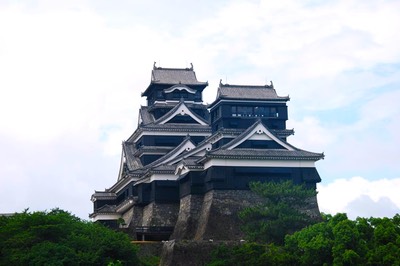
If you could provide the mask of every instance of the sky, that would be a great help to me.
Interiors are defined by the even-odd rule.
[[[210,82],[203,95],[205,104],[215,99],[219,81],[231,84],[264,85],[272,80],[279,96],[290,95],[288,128],[294,128],[296,135],[288,137],[288,142],[301,149],[325,153],[325,159],[315,163],[323,181],[317,186],[320,211],[328,213],[346,212],[349,217],[391,217],[400,211],[400,103],[400,1],[352,0],[213,1],[161,0],[132,1],[80,0],[59,1],[41,0],[0,1],[0,213],[18,212],[28,208],[32,210],[49,210],[58,206],[86,220],[92,211],[91,194],[96,190],[105,190],[117,181],[122,141],[127,139],[137,127],[138,110],[146,101],[139,95],[149,86],[153,62],[162,67],[188,67],[193,63],[198,80]]]

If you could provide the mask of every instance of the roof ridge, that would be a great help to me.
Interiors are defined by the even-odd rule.
[[[193,65],[194,64],[190,63],[191,67],[189,68],[190,67],[182,68],[170,68],[158,67],[156,66],[156,62],[154,62],[153,66],[153,70],[192,70],[192,71],[194,70]]]
[[[222,80],[220,80],[220,87],[234,87],[251,88],[267,88],[274,89],[274,87],[272,81],[270,81],[271,83],[269,86],[268,84],[262,85],[257,85],[237,84],[230,84],[226,83],[224,84],[223,85]]]

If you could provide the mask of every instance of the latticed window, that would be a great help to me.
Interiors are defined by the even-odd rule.
[[[236,117],[278,117],[278,115],[277,108],[275,107],[253,106],[255,107],[249,106],[231,106],[231,116]]]

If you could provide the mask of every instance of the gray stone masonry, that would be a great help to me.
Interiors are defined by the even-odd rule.
[[[135,209],[131,208],[129,210],[122,215],[122,219],[124,220],[124,224],[120,224],[120,228],[125,228],[129,227],[130,222],[131,223],[133,216],[134,210]]]
[[[179,204],[164,204],[152,202],[143,208],[143,217],[141,226],[162,226],[171,227],[175,226],[177,219],[179,211]]]
[[[216,240],[239,240],[244,238],[244,234],[241,232],[240,227],[242,224],[237,214],[246,207],[254,205],[263,201],[263,199],[252,191],[236,190],[212,190],[205,194],[197,229],[194,239],[197,240],[207,240],[211,239]]]
[[[198,222],[201,212],[204,196],[202,195],[188,195],[180,199],[180,206],[178,218],[177,222],[175,226],[174,231],[170,238],[170,239],[174,239],[178,240],[183,239],[193,239],[195,233],[198,226]]]

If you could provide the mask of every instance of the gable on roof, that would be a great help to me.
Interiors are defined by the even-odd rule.
[[[155,124],[165,124],[172,120],[174,117],[186,115],[191,117],[195,122],[201,125],[208,125],[208,122],[189,109],[183,101],[181,101],[181,103],[177,105],[167,113],[166,114],[155,121]]]
[[[187,136],[182,142],[182,143],[168,153],[163,156],[147,166],[148,168],[155,167],[168,164],[180,155],[191,150],[196,147],[195,146],[195,145],[191,140],[189,136]]]
[[[287,143],[282,140],[272,133],[261,121],[262,120],[259,120],[248,129],[246,130],[240,135],[228,143],[221,147],[223,149],[231,150],[237,147],[243,143],[248,140],[271,141],[275,142],[278,145],[287,150],[295,150],[294,147]]]

